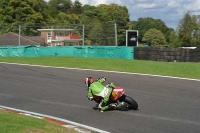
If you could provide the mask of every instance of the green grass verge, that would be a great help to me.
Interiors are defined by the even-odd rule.
[[[0,110],[0,133],[78,133],[78,131],[74,131],[76,130],[70,128],[66,128],[64,127],[50,122],[36,118],[28,116],[20,115],[15,113],[9,112],[2,110]]]
[[[200,79],[200,63],[190,62],[169,62],[149,61],[136,60],[120,59],[115,59],[95,58],[89,58],[69,57],[32,57],[0,57],[0,62],[11,62],[16,63],[31,64],[44,65],[53,66],[83,68],[94,69],[109,70],[125,72],[141,73],[148,74],[152,74],[168,76],[174,76],[178,77],[189,78]]]

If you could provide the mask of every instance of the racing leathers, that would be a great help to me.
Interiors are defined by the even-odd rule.
[[[115,87],[116,86],[112,83],[111,83],[106,86],[103,85],[103,83],[104,83],[106,79],[105,77],[100,77],[102,78],[99,78],[91,84],[90,85],[88,88],[88,92],[87,90],[88,95],[88,99],[92,100],[93,99],[93,95],[99,96],[103,98],[101,102],[98,105],[98,109],[99,107],[100,111],[104,111],[108,109],[109,109],[110,105],[109,107],[108,103],[112,92]]]

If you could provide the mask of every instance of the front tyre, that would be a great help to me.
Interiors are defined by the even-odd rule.
[[[136,101],[130,97],[125,95],[124,96],[124,102],[128,103],[130,105],[129,108],[130,109],[137,110],[138,109],[138,105]]]

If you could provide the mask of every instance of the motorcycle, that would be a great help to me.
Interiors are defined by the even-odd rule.
[[[121,110],[136,110],[138,109],[138,105],[136,101],[132,98],[126,95],[125,94],[125,89],[124,89],[120,87],[115,87],[112,92],[111,97],[109,103],[109,105],[115,104],[117,108],[114,109]],[[93,95],[94,101],[98,103],[100,103],[102,99],[102,97]],[[97,109],[97,108],[98,107],[94,108]]]

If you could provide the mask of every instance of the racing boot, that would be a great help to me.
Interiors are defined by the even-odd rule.
[[[99,109],[98,106],[100,104],[96,104],[95,107],[93,107],[94,110],[98,110]]]
[[[104,112],[104,111],[109,109],[109,107],[102,99],[102,101],[98,106],[100,112]]]

